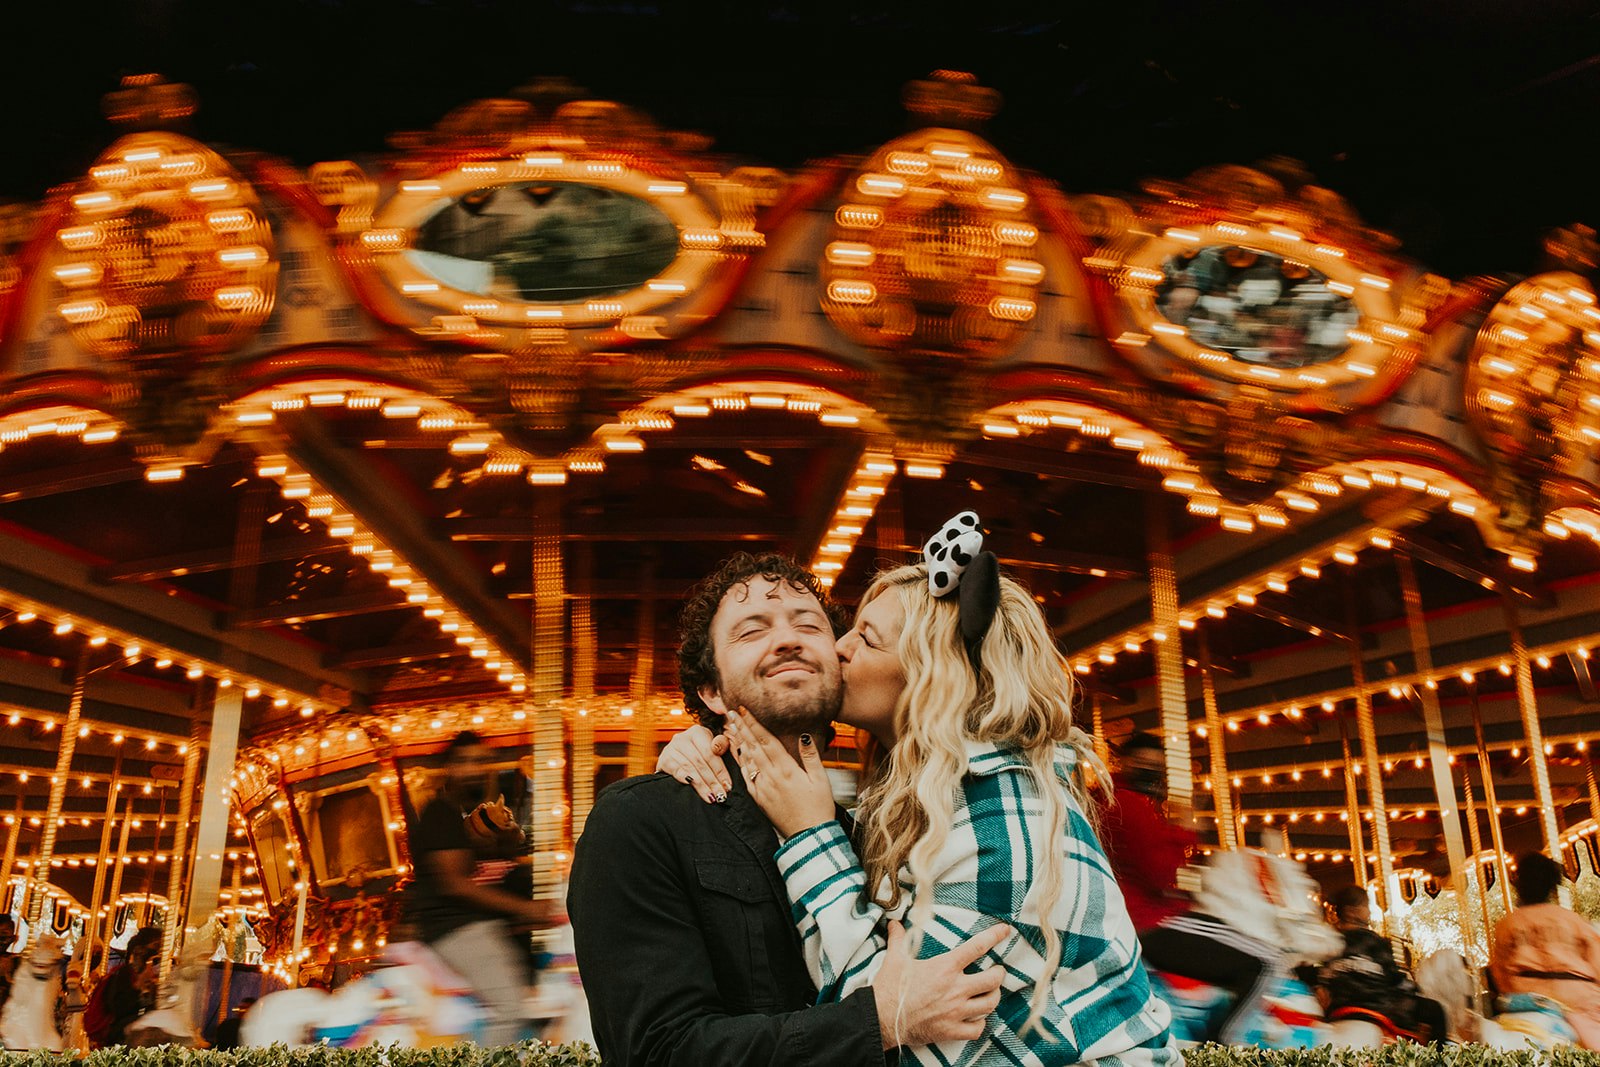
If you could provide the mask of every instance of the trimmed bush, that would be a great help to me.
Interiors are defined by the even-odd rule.
[[[1573,1047],[1560,1047],[1550,1051],[1530,1050],[1498,1051],[1482,1044],[1433,1046],[1402,1042],[1377,1048],[1322,1047],[1313,1049],[1272,1050],[1206,1044],[1184,1052],[1187,1067],[1600,1067],[1600,1054]]]
[[[600,1054],[584,1043],[552,1045],[532,1041],[510,1046],[483,1048],[469,1044],[423,1049],[384,1048],[340,1049],[323,1046],[293,1049],[278,1046],[227,1051],[193,1050],[170,1045],[145,1048],[111,1048],[98,1050],[81,1059],[71,1053],[29,1052],[0,1052],[0,1067],[600,1067]]]

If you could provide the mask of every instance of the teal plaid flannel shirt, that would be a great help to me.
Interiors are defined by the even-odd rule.
[[[1057,846],[1067,862],[1061,894],[1050,917],[1060,940],[1059,959],[1047,961],[1033,891],[1044,829],[1038,782],[1026,760],[1013,751],[985,743],[968,742],[968,771],[962,780],[951,832],[937,863],[932,922],[923,932],[918,954],[924,958],[942,953],[998,922],[1007,923],[1017,932],[990,953],[993,963],[1005,969],[1001,1000],[982,1037],[908,1049],[910,1062],[943,1067],[1000,1064],[1034,1067],[1087,1063],[1121,1067],[1168,1067],[1182,1062],[1169,1030],[1170,1009],[1153,994],[1141,960],[1139,942],[1107,860],[1081,808],[1070,799],[1065,830]],[[820,1002],[835,1001],[873,980],[886,948],[886,923],[909,913],[911,889],[908,873],[901,871],[901,906],[889,912],[872,901],[860,863],[840,823],[830,822],[790,837],[776,853]],[[1038,975],[1052,972],[1054,997],[1038,1024],[1024,1032]],[[1057,776],[1064,780],[1077,773],[1075,752],[1063,745],[1056,763]]]

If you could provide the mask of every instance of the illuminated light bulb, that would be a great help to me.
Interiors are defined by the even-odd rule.
[[[189,668],[186,672],[186,677],[191,680],[197,680],[203,676],[204,672],[202,667],[196,665]]]

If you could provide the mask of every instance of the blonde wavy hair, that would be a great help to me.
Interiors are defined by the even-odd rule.
[[[929,926],[934,906],[934,866],[949,837],[962,779],[967,769],[966,740],[988,742],[1014,750],[1030,764],[1043,812],[1043,836],[1030,850],[1039,859],[1033,895],[1047,960],[1058,957],[1061,940],[1050,917],[1062,893],[1066,866],[1060,841],[1068,815],[1068,792],[1087,818],[1092,811],[1081,771],[1091,769],[1102,786],[1109,779],[1086,734],[1072,724],[1074,688],[1068,663],[1057,648],[1042,613],[1025,588],[1002,575],[997,615],[979,647],[980,670],[975,672],[960,632],[958,596],[936,599],[929,592],[926,566],[916,563],[879,574],[862,598],[862,608],[881,595],[896,595],[905,614],[896,650],[906,683],[894,710],[896,744],[861,794],[857,818],[865,830],[863,864],[875,901],[889,908],[901,903],[900,870],[908,871],[913,897],[908,918],[914,939]],[[1051,970],[1036,978],[1027,1026],[1035,1026],[1053,997]],[[1075,751],[1080,772],[1062,783],[1054,768],[1062,745]]]

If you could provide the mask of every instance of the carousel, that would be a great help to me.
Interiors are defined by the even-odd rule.
[[[86,173],[0,217],[0,867],[21,947],[52,938],[87,971],[102,970],[141,925],[164,929],[164,957],[213,971],[191,1008],[208,1029],[241,997],[309,981],[337,985],[371,967],[395,932],[411,861],[406,830],[438,785],[445,743],[470,728],[497,749],[505,799],[530,837],[537,895],[555,897],[597,791],[653,767],[661,745],[689,722],[676,687],[676,606],[694,582],[737,549],[794,554],[846,603],[957,509],[978,509],[1002,564],[1027,582],[1072,661],[1085,725],[1105,747],[1140,729],[1163,738],[1171,803],[1199,815],[1207,851],[1235,851],[1264,828],[1323,885],[1370,884],[1390,936],[1420,957],[1446,947],[1481,965],[1491,924],[1510,907],[1506,857],[1539,848],[1567,865],[1579,911],[1600,918],[1596,855],[1600,550],[1600,330],[1594,232],[1579,225],[1548,235],[1537,274],[1453,279],[1430,273],[1291,160],[1209,168],[1114,197],[1066,189],[1016,166],[982,132],[1001,99],[968,75],[943,70],[905,88],[911,133],[789,172],[737,162],[701,138],[554,80],[460,106],[430,130],[397,133],[385,155],[309,166],[192,139],[193,90],[154,76],[130,77],[107,97],[107,147]],[[827,755],[846,782],[857,758],[847,729]]]

